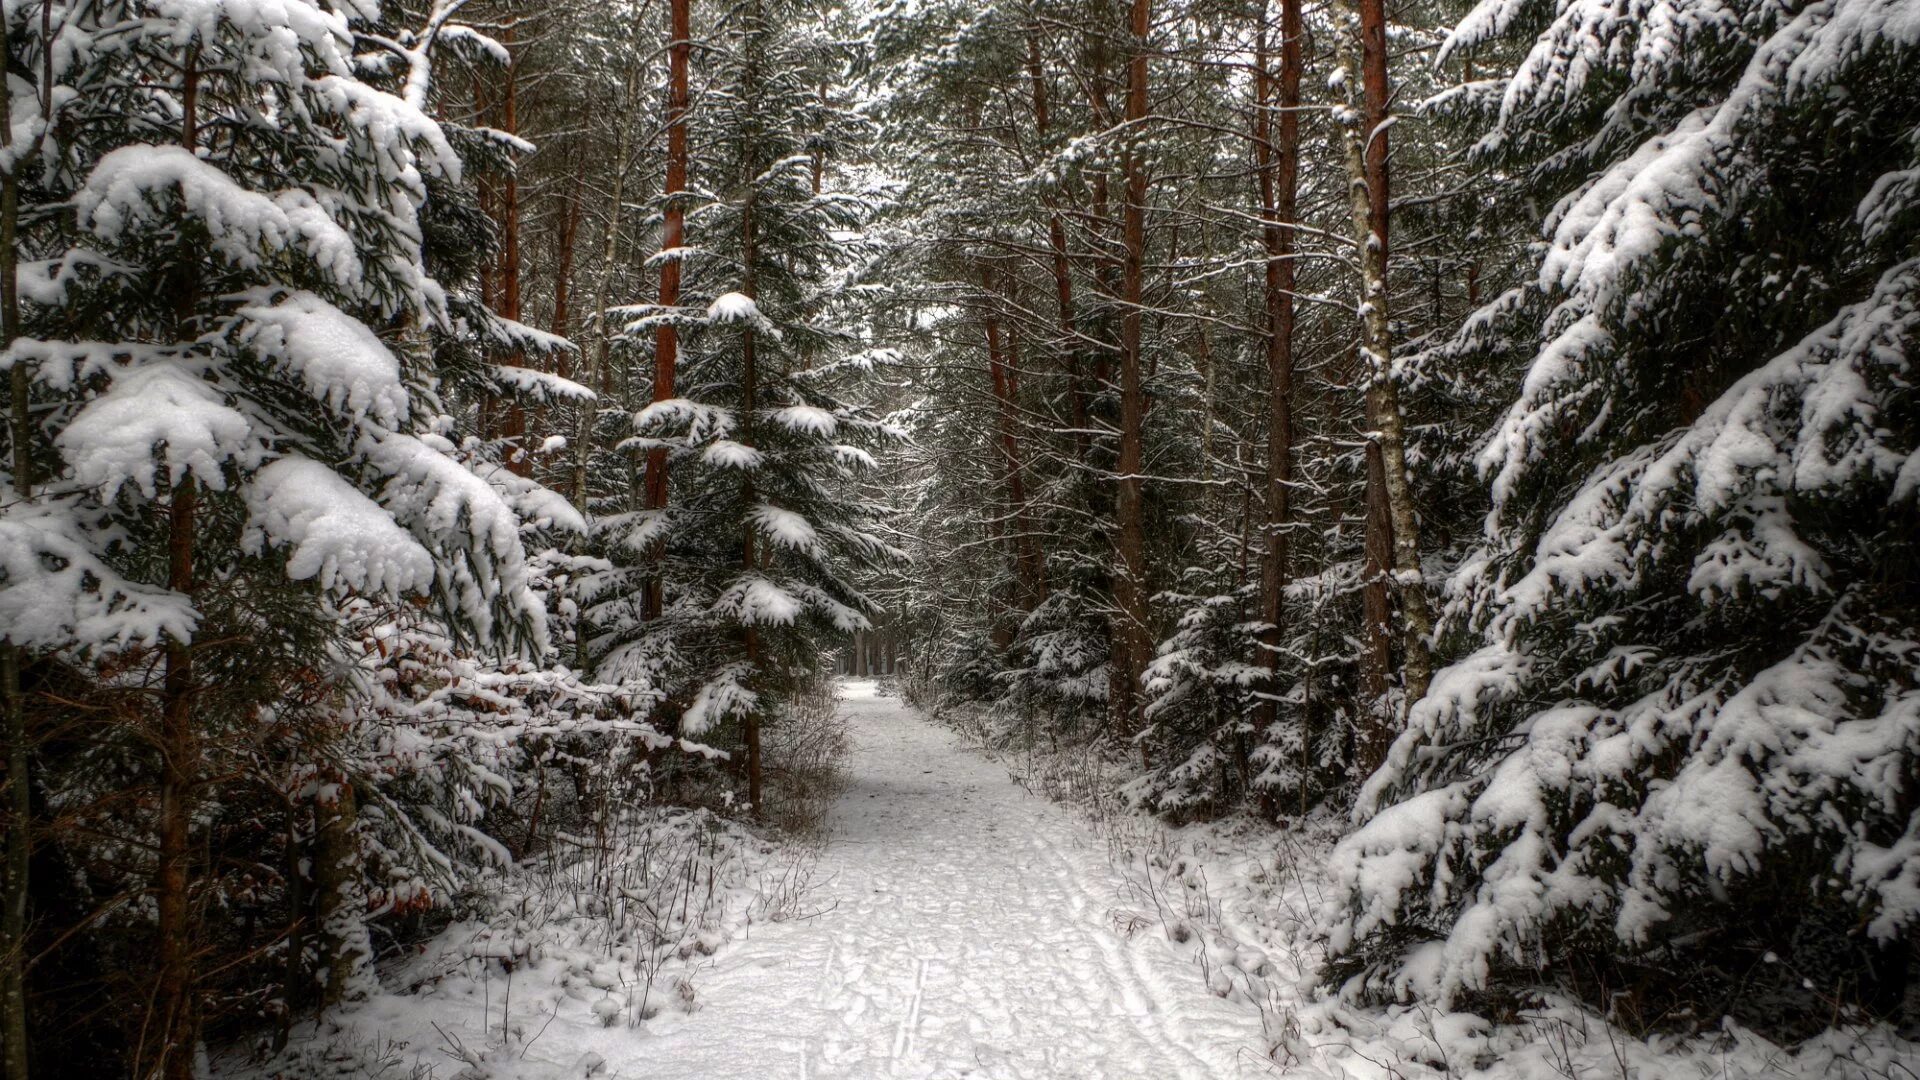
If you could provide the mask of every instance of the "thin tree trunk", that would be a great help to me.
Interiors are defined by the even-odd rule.
[[[688,162],[687,116],[689,105],[689,62],[691,47],[689,0],[670,0],[668,147],[664,192],[662,251],[673,251],[683,246]],[[677,331],[670,314],[680,301],[681,265],[678,252],[662,261],[659,295],[660,321],[655,334],[655,365],[652,399],[656,404],[673,398],[678,346]],[[669,499],[668,456],[664,446],[653,447],[647,454],[645,478],[645,508],[654,515],[665,514]],[[659,570],[665,544],[655,542],[655,569],[645,582],[642,603],[642,619],[656,620],[662,612],[664,586]]]
[[[571,306],[575,248],[582,208],[583,169],[576,176],[572,190],[567,199],[559,238],[554,283],[554,301],[550,331],[557,336],[566,337],[570,335]],[[559,356],[559,374],[566,378],[572,378],[570,354],[563,351]]]
[[[1126,188],[1123,233],[1124,239],[1120,450],[1118,465],[1117,517],[1119,569],[1114,588],[1120,626],[1115,637],[1117,669],[1115,711],[1124,730],[1131,733],[1140,729],[1138,684],[1144,665],[1149,623],[1147,572],[1143,516],[1144,418],[1146,406],[1141,374],[1145,239],[1146,168],[1139,144],[1139,127],[1148,111],[1148,39],[1152,0],[1132,0],[1130,21],[1133,41],[1125,116],[1129,129],[1122,162]]]
[[[190,851],[194,790],[200,771],[200,749],[194,719],[193,640],[169,639],[165,645],[160,725],[160,805],[155,884],[158,967],[154,997],[160,1043],[155,1072],[169,1080],[192,1080],[198,1017],[192,942]],[[197,489],[194,477],[189,472],[172,485],[168,509],[168,589],[182,596],[193,597]],[[184,66],[181,145],[192,151],[197,146],[198,48],[190,48]],[[193,288],[180,288],[176,311],[176,332],[184,336],[194,303]]]
[[[583,383],[598,393],[606,388],[612,336],[608,321],[611,292],[616,271],[627,176],[632,164],[632,118],[637,114],[643,79],[636,67],[627,70],[623,107],[616,119],[615,167],[610,195],[601,273],[596,288],[595,309],[598,337]],[[585,513],[588,508],[588,478],[596,407],[592,402],[580,404],[575,436],[575,458],[572,493],[576,508]],[[586,670],[584,634],[580,636],[578,666]]]
[[[996,406],[996,424],[1005,474],[1006,497],[1013,516],[1014,541],[1011,546],[1023,607],[1030,611],[1044,599],[1046,591],[1042,553],[1032,533],[1024,477],[1024,467],[1015,430],[1018,419],[1013,380],[998,318],[994,308],[993,273],[984,264],[981,268],[982,287],[987,303],[984,325],[991,387]]]
[[[502,229],[502,245],[499,270],[499,315],[517,323],[521,318],[521,228],[517,168],[509,166],[500,188],[498,208]],[[523,404],[517,398],[509,401],[501,434],[508,444],[507,464],[510,471],[522,476],[531,475],[531,451],[527,446],[527,415]],[[510,25],[504,32],[503,42],[508,51],[502,107],[502,128],[508,135],[517,135],[517,88],[518,58],[513,52],[515,33]],[[520,367],[525,365],[525,353],[516,348],[503,361],[507,366]]]
[[[1045,550],[1033,520],[1032,503],[1026,488],[1026,460],[1019,452],[1018,439],[1021,361],[1019,326],[1015,323],[1008,326],[1003,366],[1003,417],[1011,451],[1009,492],[1017,509],[1018,549],[1027,566],[1029,609],[1037,607],[1045,601],[1049,592],[1046,570]],[[1007,284],[1010,293],[1016,283],[1010,274]]]
[[[1070,424],[1074,428],[1075,459],[1085,463],[1088,449],[1086,389],[1082,382],[1067,236],[1061,204],[1065,199],[1065,184],[1064,180],[1043,196],[1049,213],[1048,234],[1051,257],[1050,267],[1054,281],[1059,324],[1067,360]],[[1039,27],[1030,25],[1027,32],[1027,64],[1032,93],[1032,106],[1037,138],[1044,148],[1050,138],[1050,111],[1046,79],[1039,49]]]
[[[1338,34],[1344,68],[1362,73],[1363,101],[1354,101],[1353,78],[1346,79],[1350,119],[1344,130],[1354,233],[1362,275],[1361,359],[1366,375],[1366,402],[1370,442],[1382,456],[1377,482],[1370,466],[1369,502],[1384,502],[1392,529],[1390,537],[1392,575],[1399,597],[1404,631],[1402,671],[1405,700],[1409,706],[1425,694],[1431,679],[1431,610],[1420,559],[1419,529],[1405,457],[1404,421],[1392,372],[1387,265],[1389,246],[1388,101],[1384,7],[1381,0],[1359,0],[1358,13],[1344,7],[1345,32]]]
[[[29,1072],[25,968],[28,920],[31,795],[23,678],[29,655],[25,648],[11,642],[0,645],[0,691],[5,695],[6,801],[3,809],[6,825],[4,864],[0,866],[0,1071],[10,1080],[27,1080]],[[10,348],[20,334],[17,261],[18,162],[11,163],[0,176],[0,347]],[[10,370],[10,433],[14,496],[25,503],[33,494],[31,441],[33,433],[29,403],[31,385],[26,361],[17,357]],[[4,80],[0,80],[0,115],[11,115],[11,94]],[[0,56],[11,56],[7,20],[0,18]],[[11,128],[0,129],[0,143],[10,159],[14,150]]]
[[[745,185],[742,215],[742,293],[757,304],[757,270],[758,250],[757,193],[754,184],[758,164],[750,164],[743,178]],[[747,323],[742,336],[742,441],[749,449],[757,444],[755,417],[758,404],[758,374],[756,360],[756,335],[753,323]],[[745,716],[743,731],[747,760],[749,806],[756,821],[763,818],[762,718],[756,709]],[[744,649],[751,676],[757,677],[761,651],[758,628],[751,624],[744,626]],[[743,570],[753,572],[758,566],[754,528],[750,522],[743,529]],[[749,33],[760,33],[766,30],[758,2],[753,5]],[[744,470],[747,506],[754,505],[755,495],[751,470]],[[756,49],[749,54],[757,60],[760,55]]]
[[[1302,14],[1300,0],[1281,0],[1280,76],[1276,83],[1269,65],[1265,12],[1258,40],[1255,141],[1263,215],[1262,237],[1266,255],[1264,282],[1269,424],[1265,540],[1261,569],[1261,618],[1268,628],[1262,635],[1265,665],[1272,674],[1267,693],[1277,696],[1285,589],[1290,579],[1291,486],[1293,481],[1294,255],[1300,142],[1298,111],[1300,103]],[[1277,699],[1268,696],[1260,702],[1258,722],[1263,729],[1278,720]]]
[[[169,639],[165,647],[160,739],[160,813],[155,885],[157,913],[155,929],[159,958],[155,997],[160,1045],[157,1072],[170,1080],[192,1080],[197,1012],[192,961],[189,869],[193,789],[198,777],[200,751],[193,716],[194,684],[192,642]],[[192,596],[196,485],[190,474],[173,486],[168,514],[169,589],[184,596]]]
[[[1390,512],[1385,501],[1384,460],[1377,442],[1367,442],[1363,458],[1366,471],[1363,562],[1361,654],[1361,693],[1370,708],[1380,715],[1389,690],[1392,665],[1392,609],[1387,570],[1391,563],[1393,528]],[[1385,715],[1371,716],[1362,753],[1362,763],[1368,771],[1378,762],[1376,755],[1384,745]]]
[[[616,119],[615,169],[609,201],[601,270],[596,286],[594,313],[597,337],[594,351],[590,355],[582,351],[586,369],[580,382],[597,393],[603,393],[607,384],[612,336],[608,322],[610,301],[619,252],[627,175],[632,163],[632,122],[638,111],[643,79],[637,65],[626,70],[623,106]],[[592,454],[597,403],[588,401],[579,403],[574,436],[574,465],[570,491],[576,508],[585,516],[589,509],[588,475]],[[575,667],[584,673],[591,670],[587,616],[583,606],[575,621]],[[635,33],[641,30],[636,17]]]

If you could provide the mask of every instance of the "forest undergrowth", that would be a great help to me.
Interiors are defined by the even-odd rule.
[[[848,740],[830,681],[818,680],[797,697],[766,745],[766,824],[755,827],[742,820],[722,773],[662,781],[681,785],[673,800],[635,801],[575,830],[554,829],[541,853],[500,868],[452,906],[452,918],[409,941],[384,941],[373,987],[354,1003],[308,1019],[277,1052],[267,1036],[220,1048],[206,1065],[212,1075],[250,1080],[303,1080],[330,1077],[479,1080],[548,1075],[534,1064],[575,1026],[643,1030],[664,1013],[690,1014],[700,1010],[702,974],[727,944],[750,937],[756,926],[809,918],[825,910],[817,871],[827,810],[843,787]],[[589,1077],[608,1065],[590,1052],[570,1062]]]

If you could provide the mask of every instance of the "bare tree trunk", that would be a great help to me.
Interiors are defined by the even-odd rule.
[[[1258,41],[1255,148],[1264,218],[1266,347],[1269,388],[1269,423],[1265,542],[1261,568],[1262,621],[1270,628],[1263,634],[1266,666],[1273,674],[1267,690],[1277,696],[1285,589],[1290,579],[1291,484],[1293,479],[1294,255],[1300,141],[1298,112],[1300,103],[1302,14],[1300,0],[1281,0],[1280,76],[1276,83],[1268,63],[1265,12]],[[1277,701],[1262,700],[1258,722],[1263,728],[1278,720]]]
[[[1126,187],[1123,234],[1124,238],[1120,449],[1118,465],[1117,517],[1119,569],[1114,588],[1120,626],[1114,640],[1118,651],[1115,711],[1124,731],[1131,733],[1140,729],[1138,683],[1144,666],[1149,626],[1148,592],[1143,513],[1144,425],[1146,405],[1141,375],[1145,239],[1146,168],[1139,146],[1138,125],[1146,118],[1148,107],[1148,38],[1152,0],[1133,0],[1131,8],[1133,51],[1130,59],[1125,117],[1130,129],[1122,161]]]
[[[637,72],[629,71],[627,77],[627,108],[618,117],[614,176],[609,200],[602,268],[595,296],[596,346],[581,382],[597,392],[603,389],[610,359],[611,331],[608,325],[611,287],[614,278],[623,215],[625,184],[631,161],[630,122],[640,80]],[[585,513],[589,505],[587,480],[592,451],[596,404],[582,401],[576,422],[572,495],[576,508]],[[577,664],[585,670],[584,634],[580,646],[582,653]]]
[[[1076,460],[1085,462],[1088,446],[1086,389],[1083,385],[1075,320],[1073,291],[1067,237],[1061,205],[1065,200],[1065,180],[1044,196],[1049,216],[1050,269],[1054,280],[1058,318],[1067,358],[1070,422],[1074,430]],[[1039,50],[1039,29],[1038,25],[1027,28],[1027,65],[1032,94],[1032,107],[1037,137],[1044,146],[1050,135],[1050,111],[1047,84]]]
[[[745,190],[742,216],[743,294],[757,302],[758,223],[756,219],[757,193],[754,184],[757,168],[752,166],[745,170]],[[756,333],[752,323],[747,323],[742,340],[742,440],[750,448],[757,444],[755,418],[757,399]],[[757,710],[747,714],[743,724],[747,763],[749,805],[754,818],[759,821],[763,816],[762,718]],[[752,677],[757,677],[760,660],[760,643],[757,627],[748,624],[744,630],[744,650]],[[756,552],[754,526],[750,523],[745,526],[743,541],[743,568],[749,571],[756,569],[760,557]],[[759,4],[753,4],[751,32],[765,32]],[[754,489],[751,471],[743,471],[746,487],[746,504],[753,505]]]
[[[609,197],[603,259],[595,297],[596,347],[581,383],[600,393],[607,386],[612,332],[608,324],[610,300],[616,272],[628,174],[632,166],[632,123],[639,110],[640,96],[646,82],[637,64],[626,70],[622,107],[616,117],[616,145],[613,182]],[[580,405],[575,436],[575,452],[572,494],[576,508],[585,513],[589,506],[587,479],[591,458],[595,406],[588,402]],[[584,634],[578,644],[578,667],[586,669]],[[638,15],[632,32],[639,34],[642,29]]]
[[[517,323],[521,318],[521,217],[516,167],[509,166],[502,184],[498,208],[502,230],[502,245],[499,270],[499,315]],[[522,403],[515,398],[509,402],[501,434],[509,446],[507,464],[510,471],[525,477],[531,473],[531,454],[527,445],[527,415]],[[504,31],[503,43],[508,52],[502,108],[502,128],[508,135],[517,135],[517,91],[518,57],[513,51],[516,36],[510,24]],[[525,364],[525,353],[517,349],[503,359],[508,366],[519,367]]]
[[[681,264],[676,249],[683,247],[688,160],[687,117],[689,106],[690,0],[670,0],[668,148],[664,191],[662,249],[675,254],[662,262],[659,293],[660,323],[655,332],[655,365],[652,400],[657,403],[673,398],[679,337],[669,314],[680,302]],[[645,508],[656,515],[666,512],[669,495],[667,450],[662,446],[648,451],[645,478]],[[663,582],[656,562],[664,555],[664,544],[655,543],[656,569],[645,581],[642,603],[642,619],[655,620],[662,614]]]
[[[565,206],[557,245],[553,308],[550,331],[557,336],[568,337],[570,333],[572,290],[575,260],[575,249],[582,209],[583,169],[576,176]],[[566,378],[573,378],[569,354],[562,352],[559,356],[559,374]]]
[[[1392,666],[1392,611],[1388,569],[1391,563],[1393,528],[1385,497],[1384,460],[1377,443],[1369,441],[1365,448],[1366,487],[1363,503],[1364,521],[1360,689],[1372,713],[1366,720],[1360,762],[1369,772],[1378,762],[1377,755],[1384,747],[1391,718],[1385,714],[1385,702],[1389,691]]]
[[[1370,441],[1382,458],[1376,483],[1370,466],[1369,503],[1384,502],[1391,525],[1390,539],[1392,575],[1399,597],[1404,630],[1403,685],[1408,705],[1424,696],[1431,679],[1431,610],[1420,559],[1419,529],[1405,457],[1404,422],[1392,373],[1387,260],[1389,250],[1388,100],[1384,7],[1381,0],[1360,0],[1357,14],[1342,0],[1343,33],[1336,35],[1347,72],[1348,118],[1344,131],[1353,227],[1362,276],[1361,359],[1366,375],[1366,402]],[[1362,73],[1363,100],[1355,102],[1352,72]]]
[[[1016,431],[1018,412],[1014,389],[1014,378],[1009,366],[1010,341],[1003,346],[1001,328],[994,306],[993,273],[984,264],[981,268],[982,286],[987,305],[984,323],[991,388],[996,406],[996,424],[1005,474],[1005,492],[1013,518],[1014,541],[1011,545],[1023,609],[1030,611],[1044,599],[1046,591],[1043,555],[1032,529],[1024,478],[1024,462],[1020,453]]]

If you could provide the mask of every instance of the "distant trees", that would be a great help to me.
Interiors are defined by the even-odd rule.
[[[1423,687],[1432,645],[1416,466],[1425,448],[1458,441],[1471,415],[1417,428],[1400,402],[1392,341],[1424,342],[1461,304],[1411,303],[1401,319],[1392,292],[1432,288],[1388,275],[1388,26],[1378,4],[1343,19],[1285,4],[1181,3],[1164,9],[1085,1],[970,9],[965,5],[882,6],[873,34],[890,135],[927,167],[909,170],[920,209],[934,338],[918,388],[971,414],[928,413],[917,437],[942,447],[921,504],[930,510],[920,559],[946,598],[986,592],[995,603],[954,604],[917,656],[971,690],[1024,715],[1045,715],[1061,734],[1126,742],[1151,773],[1134,790],[1144,801],[1183,812],[1223,812],[1251,798],[1303,808],[1353,784],[1389,742],[1408,699]],[[1006,461],[1020,497],[978,500],[985,478],[953,468],[957,460]],[[1351,141],[1355,170],[1303,167],[1303,154],[1341,166]],[[1444,239],[1429,233],[1408,244],[1421,258]],[[1022,94],[984,94],[983,79],[1023,88]],[[1417,192],[1419,201],[1452,201],[1453,191]]]
[[[1653,999],[1697,969],[1726,984],[1753,978],[1792,1001],[1803,976],[1844,1002],[1886,997],[1912,952],[1914,728],[1904,667],[1912,667],[1913,403],[1907,393],[1912,92],[1890,81],[1914,44],[1889,5],[1841,2],[1788,13],[1675,7],[1641,20],[1574,5],[1283,4],[1032,0],[1012,5],[880,4],[873,20],[875,97],[914,205],[924,344],[909,359],[913,451],[896,465],[916,518],[919,579],[888,586],[916,608],[921,686],[990,707],[1007,741],[1137,762],[1127,795],[1172,816],[1357,808],[1366,823],[1344,847],[1334,969],[1354,991],[1465,994],[1575,958],[1596,973],[1575,991],[1630,983]],[[1807,955],[1754,975],[1755,957]],[[1759,895],[1778,919],[1739,917]]]

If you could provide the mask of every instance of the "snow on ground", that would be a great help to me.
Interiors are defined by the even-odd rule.
[[[869,681],[847,681],[841,691],[855,746],[819,858],[755,842],[733,826],[658,818],[639,873],[622,871],[616,892],[632,902],[609,920],[581,881],[550,882],[483,926],[455,926],[421,956],[386,975],[390,991],[308,1030],[277,1066],[220,1071],[232,1076],[389,1076],[411,1080],[878,1080],[1214,1080],[1282,1076],[1298,1080],[1555,1080],[1559,1078],[1908,1077],[1920,1075],[1920,1052],[1884,1029],[1834,1031],[1790,1052],[1733,1027],[1712,1037],[1629,1039],[1571,1003],[1543,1006],[1515,1025],[1417,1007],[1361,1011],[1309,996],[1315,918],[1336,823],[1319,821],[1288,832],[1243,819],[1173,830],[1111,804],[1057,803],[1028,789],[1070,795],[1029,761],[996,762]],[[632,943],[647,936],[666,943],[650,953]]]
[[[613,1080],[862,1080],[872,1078],[1015,1080],[1194,1080],[1269,1075],[1259,1015],[1209,992],[1204,972],[1125,912],[1124,877],[1076,811],[1030,794],[996,764],[868,681],[844,684],[842,706],[855,739],[847,789],[829,815],[827,841],[807,881],[759,863],[761,888],[785,889],[780,921],[767,918],[765,897],[686,935],[685,963],[656,971],[643,1006],[630,950],[613,940],[596,946],[589,931],[544,935],[549,944],[528,949],[540,927],[505,927],[483,935],[458,927],[388,982],[422,983],[420,972],[441,971],[416,994],[389,993],[340,1014],[294,1049],[301,1069],[270,1068],[265,1076],[325,1072],[442,1080],[555,1080],[564,1076]],[[519,957],[510,981],[500,956]]]
[[[699,981],[707,1006],[691,1014],[663,1014],[616,1076],[684,1080],[748,1078],[978,1077],[1011,1080],[1192,1080],[1255,1074],[1262,1043],[1258,1018],[1210,994],[1198,969],[1146,936],[1129,937],[1112,917],[1124,886],[1101,844],[1069,810],[1030,795],[1011,781],[1005,768],[965,749],[958,738],[862,681],[842,690],[855,741],[848,788],[829,818],[830,837],[811,904],[831,907],[814,918],[758,927]]]
[[[1470,1012],[1440,1010],[1421,1003],[1366,1009],[1344,1005],[1316,986],[1326,905],[1332,895],[1330,858],[1346,822],[1320,814],[1283,828],[1245,816],[1176,827],[1125,808],[1118,794],[1125,777],[1106,774],[1080,754],[1006,756],[1007,766],[1027,785],[1077,807],[1107,844],[1112,862],[1124,875],[1129,917],[1143,919],[1231,1001],[1259,1014],[1273,1051],[1268,1074],[1294,1080],[1831,1080],[1920,1080],[1920,1044],[1881,1024],[1844,1024],[1796,1046],[1783,1047],[1730,1021],[1701,1035],[1660,1034],[1639,1038],[1613,1027],[1578,1002],[1548,993],[1509,1023],[1494,1023]]]

